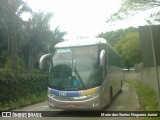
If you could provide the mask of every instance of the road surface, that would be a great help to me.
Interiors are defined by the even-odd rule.
[[[111,104],[104,109],[104,111],[135,111],[139,110],[139,103],[136,92],[132,89],[128,87],[126,83],[125,84],[122,89],[122,93],[118,94],[113,100]],[[24,119],[31,120],[64,120],[83,120],[81,119],[88,120],[106,120],[106,117],[76,117],[71,117],[69,116],[73,116],[71,112],[70,114],[69,112],[68,117],[53,117],[31,118],[26,118]],[[14,111],[58,111],[58,113],[63,114],[63,111],[65,110],[57,110],[49,108],[48,105],[47,101],[40,103],[29,106],[22,108],[17,109]],[[139,118],[131,117],[107,117],[107,120],[134,120]],[[22,118],[0,118],[3,120],[9,120],[7,119],[13,120],[17,120]]]

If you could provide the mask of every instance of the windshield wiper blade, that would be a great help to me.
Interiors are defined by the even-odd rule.
[[[81,83],[83,88],[86,89],[86,86],[85,86],[83,81],[76,68],[76,60],[74,60],[73,67],[73,72],[72,76],[75,76],[74,73],[76,74],[78,78]]]
[[[81,77],[78,72],[76,68],[75,67],[75,72],[82,85],[85,90],[86,88],[86,86],[85,86],[83,81],[82,81]]]
[[[63,75],[58,85],[60,89],[62,86],[61,85],[65,79],[69,79],[71,74],[70,66],[66,65],[61,65],[60,73],[61,72],[63,72]],[[65,68],[65,72],[63,71]],[[65,67],[64,68],[64,66],[65,66]],[[66,70],[67,70],[67,71],[66,72]],[[67,72],[69,73],[66,73]]]

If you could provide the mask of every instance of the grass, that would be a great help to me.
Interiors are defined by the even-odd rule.
[[[140,111],[159,111],[158,106],[158,99],[156,94],[155,91],[143,85],[139,82],[135,81],[125,81],[130,84],[129,85],[129,86],[136,90],[139,100],[140,106]],[[154,117],[147,117],[143,118],[139,118],[142,120],[160,120],[160,118]]]
[[[42,94],[37,94],[29,95],[26,97],[18,99],[20,100],[15,101],[11,101],[7,103],[2,104],[1,102],[0,105],[0,111],[9,111],[14,109],[23,107],[37,103],[45,101],[47,98],[47,93],[40,93]]]

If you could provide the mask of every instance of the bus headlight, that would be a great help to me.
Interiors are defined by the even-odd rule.
[[[48,88],[48,96],[54,98],[56,96],[50,93],[51,88]]]
[[[50,93],[51,88],[48,88],[48,96]]]
[[[88,95],[93,98],[98,97],[99,97],[99,94],[98,93],[94,93],[96,94]]]
[[[49,94],[49,97],[54,98],[55,98],[55,95],[51,94]]]

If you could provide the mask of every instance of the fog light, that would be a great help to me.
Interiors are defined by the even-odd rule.
[[[99,101],[97,101],[93,103],[93,107],[95,107],[99,105]]]
[[[54,104],[51,102],[49,102],[49,105],[53,107],[54,107]]]

